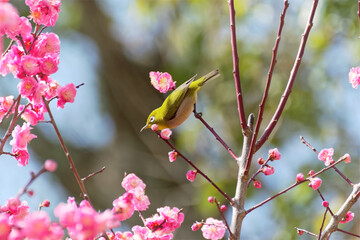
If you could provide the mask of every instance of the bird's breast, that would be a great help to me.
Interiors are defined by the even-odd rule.
[[[184,122],[190,115],[193,111],[194,107],[195,102],[196,104],[196,99],[197,97],[195,92],[194,96],[186,97],[184,99],[180,105],[176,113],[174,118],[173,118],[168,122],[169,128],[174,128],[178,126]]]

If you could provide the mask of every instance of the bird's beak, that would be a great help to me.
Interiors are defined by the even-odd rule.
[[[139,131],[141,132],[145,129],[149,128],[150,127],[149,124],[147,124]]]

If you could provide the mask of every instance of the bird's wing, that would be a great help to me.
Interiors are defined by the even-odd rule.
[[[163,104],[164,108],[164,109],[168,109],[164,116],[165,121],[166,120],[170,120],[175,117],[176,113],[180,106],[188,90],[190,85],[194,80],[197,75],[195,75],[190,79],[185,82],[175,89],[165,100]]]

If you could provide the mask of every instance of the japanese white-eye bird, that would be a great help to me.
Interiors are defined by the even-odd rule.
[[[219,76],[219,70],[214,70],[198,79],[194,80],[196,75],[182,84],[173,91],[164,101],[162,105],[158,108],[152,111],[148,117],[146,124],[140,131],[149,128],[154,124],[158,125],[158,129],[161,130],[167,128],[174,128],[178,126],[184,122],[190,115],[193,111],[197,100],[197,93],[200,88],[209,80]]]

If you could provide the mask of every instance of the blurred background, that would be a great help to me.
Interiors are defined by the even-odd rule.
[[[232,59],[230,43],[229,12],[226,0],[74,0],[63,1],[58,22],[52,31],[59,35],[61,41],[60,70],[52,76],[63,85],[67,83],[84,84],[78,91],[75,102],[66,105],[64,110],[59,110],[52,104],[54,115],[82,177],[105,167],[104,172],[86,181],[86,186],[94,207],[100,210],[111,208],[113,200],[124,193],[120,183],[125,173],[136,173],[147,185],[147,193],[152,204],[143,216],[148,217],[155,213],[157,208],[166,205],[182,208],[186,217],[181,229],[175,232],[175,239],[202,239],[201,232],[192,232],[190,226],[195,221],[211,217],[220,218],[215,206],[206,202],[209,195],[215,196],[223,205],[227,202],[200,175],[193,184],[186,180],[185,174],[190,168],[181,159],[169,164],[167,153],[172,150],[151,131],[139,132],[150,112],[161,104],[165,97],[150,85],[149,71],[168,71],[179,85],[196,74],[203,75],[216,68],[220,69],[221,77],[208,83],[199,93],[197,108],[206,120],[237,154],[241,155],[242,137],[238,116],[232,72]],[[299,136],[303,137],[319,150],[331,147],[335,149],[334,160],[349,152],[353,163],[339,165],[339,169],[354,182],[360,182],[359,146],[360,92],[352,88],[348,81],[349,68],[360,65],[359,25],[356,2],[348,0],[320,1],[301,66],[290,98],[283,114],[268,142],[254,155],[253,172],[258,168],[256,161],[260,156],[266,158],[269,149],[277,147],[282,155],[281,160],[273,163],[275,174],[267,177],[261,175],[262,189],[250,187],[246,204],[247,209],[292,184],[297,173],[302,172],[306,175],[310,169],[317,171],[324,167],[315,154],[301,143]],[[235,0],[239,61],[246,115],[257,114],[265,83],[275,40],[283,1]],[[31,186],[36,195],[24,198],[34,210],[45,198],[51,201],[50,213],[59,202],[65,202],[70,194],[80,201],[79,189],[51,126],[47,124],[40,124],[33,131],[39,137],[31,142],[31,158],[28,167],[18,167],[15,159],[3,157],[0,162],[0,206],[30,179],[29,171],[38,171],[43,161],[50,158],[58,162],[59,167],[55,174],[45,174]],[[247,215],[244,221],[242,235],[243,239],[298,239],[295,227],[303,228],[317,233],[323,216],[322,202],[317,193],[304,184]],[[234,195],[238,165],[201,123],[192,116],[174,131],[171,140],[181,152],[193,161],[230,195]],[[271,119],[286,85],[308,17],[312,1],[292,0],[286,16],[275,70],[260,135]],[[339,175],[331,170],[319,176],[323,179],[321,191],[335,213],[352,190]],[[0,80],[0,96],[16,94],[17,81],[8,76]],[[340,228],[360,234],[360,207],[357,203],[353,210],[356,219]],[[23,16],[30,12],[22,0],[12,0]],[[122,226],[122,231],[142,221],[135,215]],[[342,234],[334,234],[332,239],[352,239]],[[230,205],[226,215],[231,216]]]

